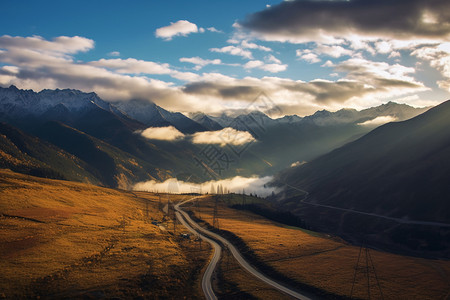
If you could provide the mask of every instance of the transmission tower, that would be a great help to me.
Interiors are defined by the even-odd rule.
[[[361,244],[359,253],[354,273],[352,286],[350,296],[351,299],[355,289],[355,285],[357,278],[362,278],[366,281],[367,295],[368,299],[371,299],[371,297],[375,297],[377,299],[384,299],[382,291],[375,268],[370,252],[370,248],[364,247],[364,243]],[[371,291],[374,287],[379,291],[374,295]]]

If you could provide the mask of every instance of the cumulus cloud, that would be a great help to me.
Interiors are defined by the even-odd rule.
[[[223,33],[223,31],[219,30],[214,27],[208,27],[207,30],[211,32],[219,33]]]
[[[347,1],[309,0],[296,0],[292,1],[284,1],[249,16],[244,20],[239,22],[240,28],[245,28],[267,40],[286,41],[297,43],[320,40],[325,42],[334,41],[342,37],[353,35],[369,37],[405,40],[420,38],[447,40],[450,36],[450,2],[446,0],[399,0],[394,3],[389,0],[351,0]]]
[[[273,50],[270,48],[265,46],[259,45],[255,43],[247,41],[248,40],[244,40],[241,42],[241,46],[244,48],[253,49],[261,50],[262,51],[270,52]]]
[[[219,59],[215,59],[211,60],[207,59],[203,59],[199,57],[194,57],[188,58],[184,57],[179,59],[181,63],[182,62],[185,62],[197,65],[195,67],[196,70],[199,70],[205,66],[208,65],[212,64],[213,65],[218,65],[222,64],[222,61]]]
[[[346,49],[341,46],[335,45],[318,45],[314,50],[314,52],[320,55],[325,55],[330,56],[336,58],[338,58],[342,56],[351,56],[355,53],[352,50]]]
[[[267,64],[262,61],[258,60],[251,60],[242,66],[246,69],[252,69],[256,68],[267,71],[272,73],[276,73],[287,70],[287,66],[288,65],[275,63]]]
[[[152,180],[150,181],[137,183],[133,188],[133,190],[142,191],[167,192],[174,193],[209,193],[212,187],[215,191],[219,185],[233,193],[240,193],[244,190],[246,194],[252,193],[262,197],[267,196],[276,191],[275,187],[268,187],[267,184],[274,178],[270,176],[262,177],[245,177],[237,176],[232,178],[214,181],[210,181],[199,184],[200,183],[195,183],[180,181],[174,178],[169,179],[163,182],[159,182]]]
[[[296,56],[299,57],[300,60],[304,60],[310,63],[317,63],[321,61],[321,60],[316,53],[313,53],[312,50],[308,49],[304,49],[304,50],[299,49],[297,50],[296,51]]]
[[[192,33],[195,33],[204,31],[204,29],[200,31],[196,24],[190,22],[186,20],[180,20],[176,22],[171,22],[171,24],[167,26],[156,29],[155,34],[156,37],[162,38],[167,41],[171,41],[174,36],[186,36]]]
[[[397,64],[382,63],[360,58],[354,58],[327,64],[331,72],[339,73],[341,77],[333,81],[320,79],[305,81],[269,76],[258,78],[252,77],[236,78],[218,73],[204,73],[182,72],[171,68],[168,64],[132,59],[102,59],[95,61],[80,61],[75,58],[75,54],[91,49],[95,43],[91,40],[75,36],[71,42],[68,37],[47,40],[39,37],[19,37],[1,36],[0,41],[0,86],[8,86],[13,84],[21,88],[39,90],[46,88],[73,88],[88,92],[94,91],[107,101],[124,101],[132,99],[141,99],[151,101],[167,109],[184,112],[202,111],[206,113],[219,113],[224,110],[241,110],[246,108],[261,92],[265,92],[284,113],[304,115],[313,113],[320,109],[334,110],[344,107],[365,108],[383,103],[388,98],[394,101],[396,96],[403,98],[428,89],[423,84],[415,79],[415,69]],[[426,46],[434,51],[424,52],[424,46],[416,45],[416,49],[423,49],[414,53],[416,57],[434,64],[436,68],[441,65],[442,74],[447,74],[444,56],[446,49],[438,44]],[[285,67],[268,58],[264,61],[254,63],[246,67],[265,68],[273,72]],[[163,74],[188,82],[180,85],[167,81],[159,80],[149,77],[153,74]],[[186,58],[192,62],[205,63],[200,60]]]
[[[120,56],[120,52],[118,51],[113,51],[111,52],[110,52],[106,55],[111,56],[115,57]]]
[[[138,60],[133,58],[129,58],[127,59],[101,59],[97,61],[90,62],[90,66],[91,65],[99,67],[103,67],[114,70],[119,73],[140,74],[168,74],[172,72],[170,68],[169,64],[162,64],[149,61]]]
[[[380,116],[370,120],[360,123],[357,124],[357,125],[369,127],[376,127],[387,123],[396,121],[398,119],[392,116]]]
[[[241,131],[228,127],[221,130],[215,131],[197,132],[192,135],[192,142],[196,144],[217,144],[223,147],[228,144],[231,145],[236,145],[236,146],[245,144],[256,141],[250,133],[246,131]]]
[[[450,42],[440,44],[421,47],[412,52],[412,55],[429,62],[430,65],[438,70],[445,79],[437,82],[440,87],[445,90],[450,91]]]
[[[210,51],[215,52],[221,53],[225,53],[236,56],[240,56],[244,58],[251,59],[253,57],[251,52],[242,48],[230,45],[231,46],[227,46],[220,48],[211,48]]]
[[[54,38],[50,41],[46,40],[40,36],[24,37],[4,35],[0,37],[0,44],[2,48],[15,49],[33,49],[44,54],[49,54],[66,56],[68,54],[72,54],[80,52],[86,52],[94,47],[94,41],[83,37],[77,36],[72,37],[62,36]]]
[[[265,59],[268,63],[269,62],[277,64],[282,64],[282,62],[277,58],[273,55],[269,54],[271,55],[266,56]]]
[[[143,136],[148,139],[161,140],[172,141],[184,138],[184,134],[179,131],[173,126],[169,126],[165,127],[150,127],[146,129],[139,133]]]

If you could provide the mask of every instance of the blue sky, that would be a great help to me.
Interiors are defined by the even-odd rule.
[[[30,88],[38,91],[45,88],[76,88],[87,92],[94,91],[106,100],[121,101],[137,98],[152,101],[165,108],[188,113],[198,111],[218,113],[224,110],[245,110],[260,93],[264,92],[283,113],[305,115],[320,109],[336,110],[345,107],[361,109],[390,101],[395,101],[418,106],[437,104],[450,98],[450,44],[449,4],[443,0],[397,0],[395,5],[386,0],[315,1],[309,0],[283,1],[38,1],[4,0],[1,4],[4,13],[0,21],[0,86],[14,84],[20,88]]]

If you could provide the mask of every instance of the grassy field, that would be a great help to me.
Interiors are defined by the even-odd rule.
[[[220,203],[218,212],[220,229],[230,231],[242,239],[260,260],[277,271],[295,280],[340,296],[350,296],[355,268],[360,248],[348,244],[338,239],[292,227],[285,226],[262,218],[249,212],[228,208],[224,203]],[[450,262],[401,256],[380,251],[370,250],[369,252],[380,284],[384,299],[450,299]],[[357,274],[352,296],[368,300],[367,275],[362,268]],[[201,203],[200,209],[193,209],[195,215],[212,225],[213,200],[204,199]],[[372,299],[381,299],[373,272],[369,272],[370,280],[370,293]],[[242,281],[242,276],[235,272],[224,272],[224,278],[232,284],[239,285]],[[360,267],[365,267],[365,252],[362,253]],[[250,290],[251,295],[258,297],[254,291]],[[273,298],[267,295],[266,299]]]
[[[163,223],[169,230],[151,224],[152,219],[162,221],[163,214],[157,209],[159,197],[149,193],[132,193],[72,182],[43,179],[19,174],[0,169],[0,274],[0,298],[33,298],[39,296],[45,298],[109,298],[113,297],[128,298],[144,297],[149,298],[170,298],[177,299],[202,297],[200,285],[200,274],[211,253],[208,245],[185,240],[172,233],[173,223],[167,222]],[[170,196],[175,200],[182,196]]]

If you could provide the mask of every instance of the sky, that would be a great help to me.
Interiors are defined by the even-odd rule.
[[[7,87],[13,84],[19,88],[36,90],[63,88],[77,89],[87,92],[95,92],[104,99],[112,102],[139,99],[152,101],[166,109],[186,113],[202,112],[211,114],[258,109],[275,117],[294,114],[302,116],[324,109],[334,111],[344,108],[364,109],[392,101],[417,106],[436,105],[450,98],[450,2],[446,0],[324,0],[256,1],[120,1],[110,0],[46,1],[2,0],[0,5],[3,13],[0,19],[0,86]]]

